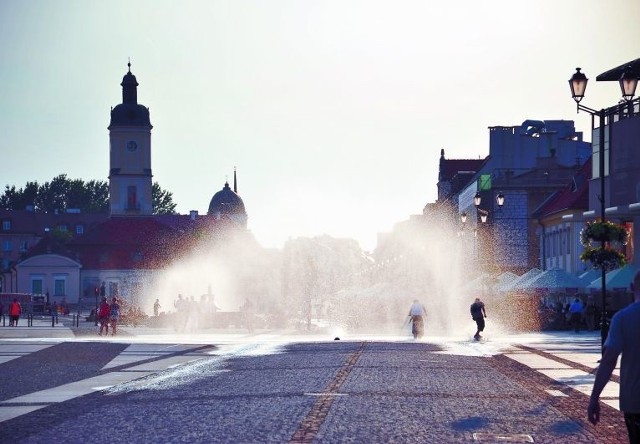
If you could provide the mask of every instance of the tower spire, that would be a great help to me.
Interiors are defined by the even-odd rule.
[[[236,172],[236,168],[234,165],[234,184],[233,190],[237,195],[237,179]]]
[[[122,95],[124,104],[137,104],[137,89],[138,83],[135,76],[131,72],[131,64],[129,59],[128,65],[128,71],[123,78],[121,85],[122,87]]]

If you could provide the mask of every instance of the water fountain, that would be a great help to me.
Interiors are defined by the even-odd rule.
[[[149,311],[157,297],[165,311],[175,311],[174,303],[179,293],[189,300],[214,302],[198,312],[201,318],[217,307],[219,311],[212,319],[233,318],[233,322],[216,325],[215,319],[199,323],[199,328],[232,327],[244,329],[247,325],[243,310],[248,311],[255,329],[320,333],[336,336],[355,333],[410,335],[407,324],[409,307],[414,299],[419,299],[427,307],[426,336],[470,336],[475,331],[468,307],[478,295],[486,302],[490,319],[494,297],[483,284],[466,286],[477,274],[478,264],[469,247],[473,237],[459,236],[459,228],[417,219],[401,224],[380,244],[373,257],[366,255],[354,240],[336,239],[326,236],[292,239],[279,251],[262,249],[249,234],[236,236],[226,242],[212,245],[203,242],[191,256],[178,261],[153,282],[152,289],[141,302]],[[488,330],[503,329],[490,321]]]

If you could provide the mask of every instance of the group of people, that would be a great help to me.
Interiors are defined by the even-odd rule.
[[[426,310],[423,304],[419,300],[415,299],[410,309],[408,314],[412,329],[412,334],[415,340],[421,338],[424,334],[424,319],[426,315]],[[485,325],[486,311],[484,303],[477,297],[470,307],[471,316],[477,327],[477,331],[474,335],[474,339],[477,340],[481,339],[480,333],[484,331]]]
[[[103,332],[108,336],[109,330],[109,325],[111,327],[112,336],[116,335],[117,325],[120,315],[120,305],[116,297],[113,297],[111,303],[109,303],[106,297],[102,297],[102,300],[98,308],[98,317],[97,319],[100,327],[99,330],[99,335],[102,336]]]

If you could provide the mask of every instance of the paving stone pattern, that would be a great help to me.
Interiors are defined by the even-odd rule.
[[[622,443],[627,439],[620,412],[603,405],[603,424],[593,428],[585,419],[587,396],[558,384],[539,373],[504,356],[478,357],[441,354],[436,346],[424,343],[401,342],[333,341],[289,345],[279,354],[232,358],[221,361],[215,355],[141,379],[132,389],[97,392],[44,408],[0,423],[0,442],[25,443],[279,443],[298,442],[321,443],[416,443],[523,442],[528,435],[537,443]],[[0,375],[5,386],[0,393],[3,400],[29,390],[47,388],[47,383],[18,389],[6,385],[6,376],[20,380],[20,375],[37,374],[38,378],[59,383],[100,371],[91,367],[97,355],[114,356],[117,344],[68,342],[0,364]],[[566,390],[570,397],[552,397],[545,389]],[[159,377],[171,383],[152,384]]]

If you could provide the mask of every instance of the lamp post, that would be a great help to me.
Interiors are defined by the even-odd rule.
[[[633,99],[638,82],[638,76],[629,69],[624,72],[619,80],[621,90],[624,101],[611,107],[597,110],[588,107],[580,103],[584,96],[588,80],[585,74],[581,72],[581,68],[576,68],[576,71],[569,81],[572,97],[575,101],[577,105],[577,112],[583,111],[589,114],[593,117],[598,117],[599,127],[599,164],[600,194],[598,198],[600,202],[600,216],[601,222],[606,222],[605,185],[605,128],[607,117],[610,117],[623,111]],[[601,276],[602,305],[601,320],[601,348],[604,352],[604,343],[608,334],[609,326],[606,309],[606,269],[602,265]],[[601,247],[604,251],[606,241],[602,239]],[[609,146],[609,157],[611,150],[611,146]]]
[[[473,202],[482,225],[486,224],[490,213],[491,212],[480,207],[482,200],[482,194],[478,190],[473,198]],[[498,192],[496,196],[496,203],[500,209],[504,204],[505,200],[505,196],[502,192]],[[477,251],[476,252],[476,260],[478,259],[479,253],[479,248],[477,248],[479,232],[477,227],[474,232],[476,238],[475,242]]]

